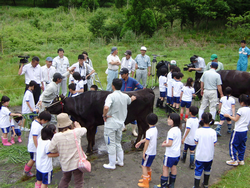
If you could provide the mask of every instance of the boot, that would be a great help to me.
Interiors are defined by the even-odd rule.
[[[123,163],[124,157],[124,152],[123,151],[119,151],[117,154],[117,160],[116,165],[123,167],[124,165],[124,161]]]
[[[192,169],[194,169],[195,164],[194,166],[194,160],[195,154],[194,153],[190,153],[190,163],[189,167]]]
[[[138,135],[136,131],[137,124],[131,124],[132,130],[132,132],[133,136],[137,137]]]
[[[116,155],[110,155],[109,153],[109,164],[104,164],[103,167],[107,169],[113,169],[113,171],[116,167],[115,165],[116,163]]]
[[[150,183],[151,180],[151,176],[152,170],[150,171],[148,171],[149,181]],[[139,182],[142,183],[143,181],[143,179],[140,179]],[[142,176],[143,178],[143,175]]]
[[[29,177],[34,177],[35,175],[30,172],[32,167],[31,167],[26,164],[25,163],[24,171],[24,175],[28,176]]]
[[[159,97],[157,100],[156,107],[159,107],[160,106],[160,102],[161,100]]]
[[[21,143],[22,141],[21,136],[18,136],[18,142]]]
[[[186,160],[186,158],[187,152],[185,151],[183,151],[183,157],[182,155],[181,160],[184,164]]]
[[[144,176],[143,174],[143,182],[142,183],[138,183],[138,186],[141,187],[145,188],[149,188],[149,176]]]
[[[171,174],[170,177],[170,179],[169,188],[174,188],[175,181],[176,179],[176,175]]]
[[[160,108],[163,109],[164,108],[163,105],[164,100],[161,100],[160,103]]]
[[[208,184],[210,175],[210,173],[208,173],[204,172],[204,179],[203,184],[204,188],[208,188]]]
[[[11,137],[11,144],[15,144],[14,137]]]
[[[217,124],[216,130],[217,136],[221,137],[221,132],[220,134],[221,126],[220,124]]]
[[[195,177],[194,182],[194,187],[192,188],[199,188],[200,180],[201,179],[196,179]]]
[[[168,113],[169,113],[169,107],[167,103],[165,105],[165,112]]]
[[[230,134],[231,134],[231,130],[232,124],[228,124],[228,128],[227,133]]]
[[[3,138],[2,136],[2,141],[4,146],[11,146],[12,144],[8,142],[8,138]]]
[[[35,186],[35,188],[41,188],[41,184],[38,184],[36,181]]]

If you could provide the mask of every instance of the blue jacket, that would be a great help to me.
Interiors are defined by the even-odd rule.
[[[125,80],[121,79],[122,81],[122,86],[121,91],[134,91],[135,88],[138,88],[135,90],[143,89],[143,86],[136,80],[134,78],[128,77],[128,79],[125,83]]]

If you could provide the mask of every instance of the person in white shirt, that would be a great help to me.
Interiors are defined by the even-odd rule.
[[[143,151],[142,162],[142,170],[143,176],[142,174],[143,179],[140,179],[138,185],[140,187],[149,187],[149,181],[151,181],[151,176],[152,172],[151,168],[150,168],[157,153],[157,141],[158,131],[155,125],[157,124],[158,118],[156,114],[152,113],[148,114],[146,119],[149,126],[149,128],[146,132],[146,135],[144,139],[138,142],[135,146],[137,148],[139,148],[142,143],[145,143]]]
[[[20,143],[22,142],[21,135],[22,134],[20,128],[22,125],[22,117],[14,117],[16,118],[12,118],[11,121],[11,129],[12,127],[11,133],[12,135],[11,140],[11,144],[15,144],[15,136],[19,137],[18,138],[18,142]],[[20,112],[19,114],[21,114]]]
[[[110,55],[107,56],[108,69],[106,70],[107,78],[107,86],[106,90],[108,91],[112,91],[112,82],[114,78],[118,78],[118,73],[119,65],[121,65],[121,62],[118,56],[117,57],[118,52],[117,47],[112,47]]]
[[[181,91],[183,87],[183,83],[181,82],[183,75],[181,72],[178,72],[176,76],[177,77],[173,77],[175,81],[174,80],[172,89],[173,95],[173,109],[174,107],[176,111],[179,112],[180,100]]]
[[[61,48],[59,48],[57,52],[58,54],[58,56],[53,59],[52,66],[55,67],[56,71],[57,72],[61,74],[62,75],[63,75],[68,72],[70,64],[69,65],[69,61],[67,57],[65,56],[64,55],[64,50]],[[67,77],[65,76],[62,81],[62,82],[58,84],[58,93],[60,92],[60,88],[62,89],[62,93],[65,97],[67,93]]]
[[[172,77],[169,81],[168,79],[167,86],[168,84],[167,96],[166,111],[166,113],[170,113],[172,112],[173,100],[173,85],[175,81],[173,78],[176,77],[177,73],[178,72],[174,72],[172,73]]]
[[[250,103],[250,99],[249,95],[243,94],[239,96],[239,102],[241,106],[242,107],[238,109],[237,113],[238,114],[234,117],[229,114],[224,114],[224,117],[227,117],[234,121],[235,121],[235,127],[231,135],[230,141],[229,144],[229,152],[231,159],[230,161],[226,161],[227,164],[235,166],[240,165],[244,165],[244,153],[245,155],[247,136],[248,128],[250,120],[250,109],[249,107]],[[238,161],[237,158],[237,156],[238,157]],[[237,155],[238,152],[238,156]]]
[[[228,86],[225,90],[225,95],[227,96],[223,96],[220,100],[219,107],[220,118],[220,122],[217,124],[216,133],[217,131],[217,136],[221,136],[220,129],[221,131],[221,127],[226,119],[227,122],[228,129],[227,132],[229,134],[231,134],[231,131],[232,123],[230,118],[226,118],[225,119],[224,114],[229,114],[234,117],[235,117],[235,99],[231,96],[232,92],[232,89],[229,87]]]
[[[195,170],[194,187],[192,188],[199,188],[199,187],[201,176],[204,169],[204,179],[203,184],[204,188],[208,188],[208,183],[210,175],[211,168],[213,160],[214,152],[214,147],[216,144],[217,140],[216,131],[212,128],[210,128],[210,125],[213,125],[214,121],[211,114],[207,112],[206,112],[202,114],[200,124],[202,127],[198,129],[197,130],[194,138],[196,146],[196,150],[195,154],[196,158],[195,165]]]
[[[168,118],[167,122],[170,127],[171,125],[171,129],[168,131],[167,135],[167,139],[162,143],[162,147],[166,147],[165,156],[164,155],[163,166],[163,172],[161,178],[161,184],[157,186],[156,184],[153,188],[163,188],[168,186],[168,179],[169,181],[169,187],[174,187],[175,182],[177,173],[177,165],[180,159],[180,155],[181,149],[180,151],[181,143],[181,133],[180,126],[181,126],[180,122],[180,118],[179,114],[175,113],[171,113]],[[171,172],[169,175],[169,168],[171,168]]]
[[[195,133],[199,126],[199,121],[197,117],[196,116],[198,113],[198,108],[195,106],[191,106],[190,109],[189,113],[191,117],[186,121],[186,127],[184,135],[182,140],[182,144],[184,144],[184,146],[183,155],[181,159],[184,164],[186,160],[187,150],[190,149],[190,162],[189,167],[192,169],[194,169],[194,165],[195,149],[196,145],[194,141],[194,139]]]
[[[40,59],[36,56],[34,56],[29,64],[24,65],[24,63],[22,63],[19,69],[18,74],[21,75],[25,74],[25,82],[26,86],[25,91],[28,89],[28,85],[32,79],[33,80],[37,83],[37,86],[33,92],[34,99],[36,105],[39,100],[39,98],[41,94],[41,89],[44,90],[43,82],[42,81],[42,77],[41,68],[39,64]]]
[[[54,75],[56,71],[55,67],[52,66],[52,61],[54,60],[50,57],[47,57],[46,60],[46,65],[45,65],[41,68],[42,74],[42,80],[44,87],[43,91],[44,90],[45,90],[47,85],[51,82],[52,82],[53,76]]]
[[[91,60],[88,56],[88,54],[85,50],[84,52],[83,50],[82,55],[84,55],[85,59],[85,63],[91,65],[89,66],[93,68],[93,64]],[[93,79],[95,78],[92,77],[93,75],[94,74],[90,75],[88,79],[87,78],[88,90],[90,90],[90,88],[93,84]]]
[[[165,98],[166,92],[167,80],[166,73],[167,75],[167,70],[166,68],[162,68],[161,70],[161,74],[159,78],[159,86],[160,96],[157,100],[156,107],[164,108],[163,107],[163,103]]]
[[[33,92],[35,88],[37,85],[37,83],[35,81],[31,80],[28,86],[28,88],[25,93],[23,98],[22,105],[22,114],[29,114],[34,112],[35,113],[39,112],[37,111],[39,110],[35,108],[35,103],[33,95]]]
[[[80,94],[76,92],[76,84],[72,83],[71,84],[70,83],[68,87],[70,94],[69,98],[70,97],[75,97],[79,95]]]
[[[134,77],[135,67],[135,60],[132,59],[132,54],[131,50],[127,50],[124,54],[125,54],[125,57],[122,58],[121,63],[121,69],[123,68],[127,68],[129,72],[129,76],[133,78]]]

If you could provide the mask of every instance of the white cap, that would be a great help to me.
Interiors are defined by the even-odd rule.
[[[144,46],[142,46],[140,50],[147,51],[147,48]]]
[[[175,60],[171,60],[170,64],[172,65],[176,65],[176,61]]]

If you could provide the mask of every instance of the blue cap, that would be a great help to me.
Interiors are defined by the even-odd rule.
[[[212,62],[211,65],[212,68],[216,68],[217,70],[218,67],[218,63],[216,62]]]
[[[117,50],[117,47],[112,47],[110,55],[111,54],[115,53],[113,52]]]
[[[52,57],[48,57],[47,56],[46,61],[51,61],[52,62],[53,61]]]

